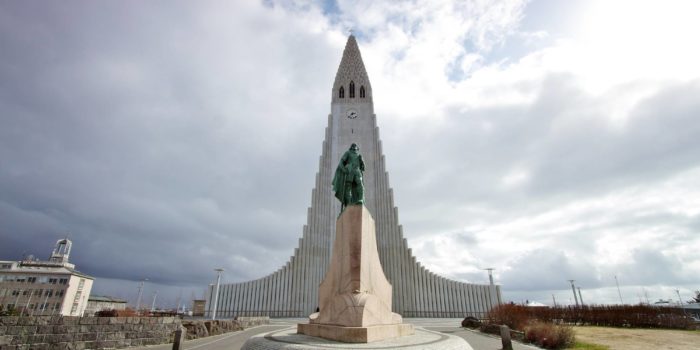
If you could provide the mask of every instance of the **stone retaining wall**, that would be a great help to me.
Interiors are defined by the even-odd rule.
[[[193,339],[216,335],[234,331],[237,331],[256,326],[265,324],[269,324],[269,317],[265,316],[266,317],[239,317],[234,320],[183,320],[182,324],[187,330],[186,339]]]
[[[50,316],[37,316],[35,317],[0,317],[0,350],[40,350],[69,349],[73,350],[115,348],[158,344],[172,342],[173,332],[180,326],[180,320],[175,317],[72,317]]]
[[[61,350],[68,349],[73,350],[118,348],[169,343],[173,341],[173,333],[182,324],[187,330],[187,339],[193,339],[235,331],[263,324],[269,324],[269,317],[241,317],[236,320],[188,320],[182,321],[176,317],[73,317],[51,316],[37,316],[35,317],[0,317],[0,350]]]

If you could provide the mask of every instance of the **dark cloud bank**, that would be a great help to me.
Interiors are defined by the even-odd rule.
[[[256,16],[256,20],[230,21],[208,8],[196,11],[173,5],[134,10],[121,3],[89,3],[77,8],[44,3],[11,3],[0,4],[0,196],[0,258],[19,259],[24,251],[45,257],[55,241],[68,233],[74,242],[73,262],[85,272],[98,277],[97,291],[134,299],[137,281],[148,276],[152,289],[171,287],[169,296],[197,294],[214,278],[213,267],[226,267],[226,281],[241,281],[262,276],[281,266],[292,252],[306,216],[329,106],[329,89],[342,48],[319,34],[284,33],[285,23],[274,16]],[[542,82],[534,105],[460,111],[456,108],[440,111],[444,119],[426,117],[410,125],[390,116],[380,120],[391,178],[409,239],[465,227],[473,218],[461,216],[465,207],[479,207],[506,221],[631,186],[652,186],[700,165],[700,81],[667,86],[635,106],[623,128],[610,127],[601,99],[583,94],[572,77],[554,74]],[[561,280],[573,275],[590,288],[606,286],[599,267],[572,247],[544,248],[516,255],[499,277],[507,290],[563,289]],[[631,262],[616,266],[634,284],[698,282],[686,272],[678,273],[684,263],[670,253],[648,248],[635,250]],[[516,166],[529,170],[529,182],[514,189],[503,190],[500,180]],[[646,215],[651,225],[669,221],[697,233],[699,218],[658,215]],[[467,249],[478,249],[479,237],[464,234],[461,243]],[[628,226],[627,218],[618,218],[613,225]],[[242,5],[229,11],[259,11]]]

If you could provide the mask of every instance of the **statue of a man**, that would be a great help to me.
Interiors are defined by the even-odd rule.
[[[362,176],[365,169],[365,165],[359,152],[359,148],[354,142],[341,158],[339,163],[336,169],[333,181],[333,189],[335,193],[335,197],[339,199],[342,205],[341,212],[349,205],[360,204],[364,204],[364,188]]]

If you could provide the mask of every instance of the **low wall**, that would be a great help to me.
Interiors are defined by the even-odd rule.
[[[22,350],[31,348],[32,350],[69,349],[73,350],[113,348],[159,344],[172,342],[173,332],[179,328],[180,320],[175,317],[72,317],[50,316],[37,316],[35,317],[0,317],[0,350]]]
[[[266,317],[239,317],[234,320],[183,320],[182,324],[187,330],[186,339],[194,339],[221,334],[233,331],[237,331],[256,326],[265,324],[269,324],[269,317],[265,316]]]
[[[176,317],[73,317],[51,316],[38,316],[34,317],[0,317],[0,350],[39,350],[68,349],[72,350],[118,348],[169,343],[173,341],[173,333],[182,324],[187,330],[187,339],[195,339],[229,332],[269,323],[269,317],[241,317],[236,320],[188,320],[182,321]]]

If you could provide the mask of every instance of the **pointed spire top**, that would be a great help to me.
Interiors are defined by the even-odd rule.
[[[369,80],[360,52],[355,36],[351,33],[348,38],[338,70],[334,81],[333,90],[336,91],[344,85],[346,90],[351,82],[359,89],[362,85],[366,90],[366,96],[371,97],[371,86]],[[333,95],[337,98],[337,93]]]

